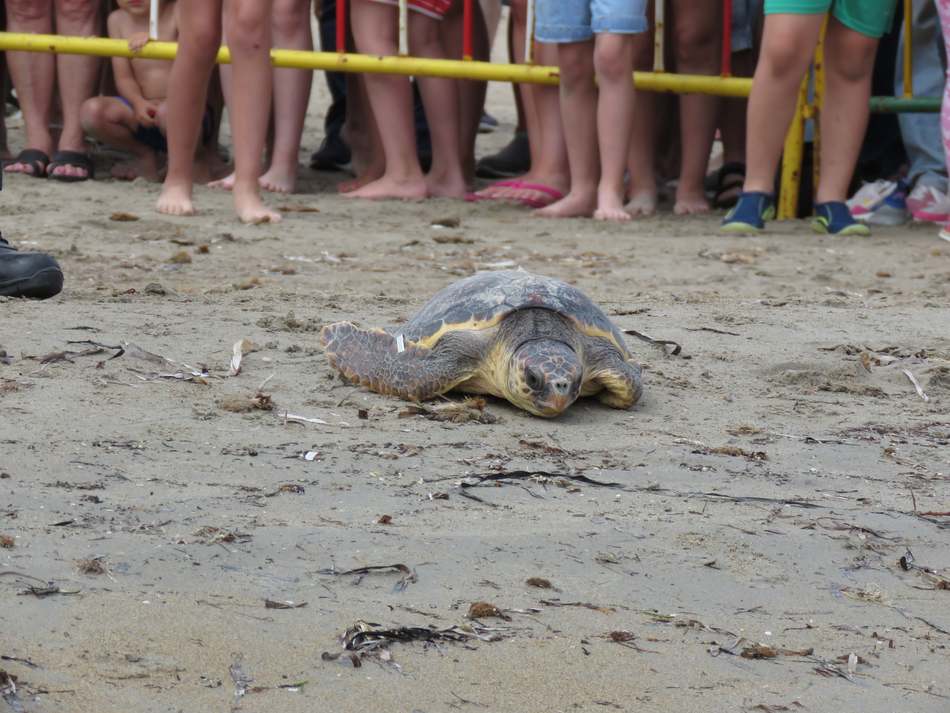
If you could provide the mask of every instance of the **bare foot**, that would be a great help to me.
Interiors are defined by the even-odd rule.
[[[233,190],[235,179],[235,173],[232,173],[218,180],[212,181],[207,184],[209,188],[228,191]]]
[[[118,180],[126,180],[130,181],[140,177],[153,182],[157,182],[160,177],[159,168],[157,158],[154,152],[150,152],[134,159],[116,164],[111,171],[112,177]]]
[[[280,223],[283,216],[264,205],[257,191],[250,190],[233,190],[235,209],[238,217],[244,224]]]
[[[385,174],[385,169],[384,165],[375,165],[367,168],[365,172],[359,173],[352,179],[342,181],[336,186],[339,193],[350,193],[364,186],[381,178]]]
[[[259,183],[262,189],[271,192],[285,194],[291,194],[295,192],[297,176],[297,166],[295,165],[291,168],[280,167],[272,165],[267,172],[260,176]]]
[[[690,193],[678,191],[673,211],[677,215],[707,214],[710,210],[709,204],[703,193]]]
[[[634,193],[625,208],[628,213],[633,217],[650,217],[655,215],[657,207],[657,195],[655,191],[651,192],[644,192]]]
[[[344,195],[348,198],[377,199],[420,200],[427,197],[427,188],[425,180],[421,177],[417,179],[398,180],[384,175],[384,176]]]
[[[590,217],[594,212],[596,205],[596,193],[592,191],[579,192],[571,191],[564,198],[534,212],[533,214],[540,217],[558,218],[581,217]]]
[[[457,176],[449,177],[442,176],[438,177],[434,176],[431,173],[425,176],[425,182],[427,186],[427,194],[431,197],[464,198],[467,191],[467,186],[463,176],[459,173]]]
[[[156,210],[161,213],[169,215],[188,216],[195,215],[195,209],[192,200],[191,186],[187,184],[171,184],[167,182],[163,186],[162,191],[156,205]]]

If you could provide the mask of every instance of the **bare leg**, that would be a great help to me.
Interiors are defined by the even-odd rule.
[[[418,82],[429,126],[433,150],[431,168],[426,178],[428,196],[462,198],[466,190],[466,181],[462,171],[460,151],[461,140],[459,83],[455,80],[429,77],[418,77]],[[414,56],[430,58],[446,58],[441,36],[444,29],[440,21],[420,14],[414,14],[410,19],[410,43]]]
[[[61,54],[56,56],[59,95],[63,116],[63,129],[59,139],[59,150],[85,152],[85,144],[80,117],[83,102],[94,95],[99,73],[100,61],[97,57]],[[98,0],[55,0],[56,32],[61,35],[86,37],[96,35],[98,27],[98,9],[101,4]],[[64,176],[87,177],[86,168],[70,166],[59,166],[52,171],[53,175]]]
[[[748,132],[746,141],[747,173],[743,191],[773,193],[775,177],[786,134],[795,110],[797,93],[816,46],[824,14],[807,15],[773,14],[766,17],[761,55],[756,69],[748,111]]]
[[[296,186],[298,167],[298,157],[312,82],[313,74],[310,70],[274,69],[274,145],[269,169],[260,179],[260,184],[265,190],[283,193],[294,193]],[[309,13],[310,0],[274,0],[273,25],[274,45],[281,48],[300,50],[313,50],[313,41]]]
[[[832,17],[829,23],[825,53],[826,81],[827,96],[834,97],[834,101],[825,102],[820,119],[823,145],[820,161],[820,181],[815,202],[845,201],[868,121],[872,74],[878,41],[847,28]]]
[[[528,130],[532,159],[529,172],[520,179],[522,184],[538,184],[566,194],[570,187],[570,171],[563,125],[561,120],[559,88],[555,87],[520,85],[524,100],[525,120]],[[479,195],[489,195],[500,200],[519,200],[528,199],[553,202],[549,194],[527,187],[506,187],[496,186],[483,190]],[[537,43],[536,48],[538,62],[543,65],[556,65],[558,61],[558,45]]]
[[[367,74],[364,78],[370,105],[379,129],[385,160],[385,171],[382,177],[345,195],[351,197],[377,199],[395,198],[400,199],[420,199],[426,197],[427,187],[418,161],[413,120],[411,88],[407,79],[397,76]],[[394,8],[365,0],[356,0],[351,5],[353,31],[358,52],[375,55],[392,55],[397,52]]]
[[[597,112],[598,94],[594,79],[594,40],[582,42],[558,44],[560,80],[561,116],[566,138],[571,180],[569,193],[562,199],[536,212],[536,215],[547,217],[568,217],[591,216],[596,208],[600,170],[597,140]]]
[[[272,3],[259,0],[226,0],[224,17],[232,55],[232,73],[231,121],[235,161],[234,204],[239,219],[245,223],[279,222],[281,218],[278,213],[266,207],[261,200],[259,183],[261,158],[266,138],[272,97],[272,71],[269,55],[271,45]]]
[[[49,131],[55,76],[55,56],[42,53],[8,52],[6,55],[12,80],[17,92],[25,124],[26,147],[40,150],[48,154],[53,154],[53,141]],[[7,0],[8,31],[20,33],[52,33],[52,0]],[[6,172],[32,174],[33,169],[26,164],[12,163],[5,168]]]
[[[745,163],[745,146],[747,103],[746,99],[734,98],[725,98],[721,104],[719,126],[723,144],[723,162]],[[743,77],[751,76],[754,70],[755,58],[752,50],[734,53],[732,57],[732,72],[734,76]]]
[[[460,152],[463,171],[467,186],[474,180],[475,166],[475,146],[479,125],[484,108],[488,83],[468,80],[458,80],[458,87],[460,102]],[[444,56],[454,59],[461,59],[464,47],[464,17],[462,3],[456,2],[443,21],[445,28],[443,35]],[[482,12],[482,5],[476,2],[473,6],[473,52],[475,60],[488,61],[490,54],[489,35]],[[493,0],[494,6],[499,7],[497,0]],[[497,15],[494,22],[497,26]]]
[[[595,219],[613,221],[627,221],[632,216],[624,210],[624,178],[634,103],[634,92],[631,76],[633,65],[634,44],[632,35],[610,34],[598,34],[595,40],[594,61],[599,88],[597,111],[597,123],[598,139],[601,162],[601,172],[597,194],[597,209],[594,214]]]
[[[716,127],[718,101],[716,97],[700,94],[687,94],[680,97],[681,144],[682,148],[681,166],[674,208],[676,214],[704,213],[709,210],[703,186]],[[675,51],[677,72],[687,74],[716,75],[720,70],[722,3],[697,3],[692,0],[674,0]]]
[[[637,94],[633,114],[629,154],[627,167],[630,181],[628,189],[629,199],[626,209],[631,216],[652,216],[656,211],[658,196],[655,168],[655,147],[657,139],[657,127],[656,120],[657,104],[654,92],[641,92]],[[636,70],[644,71],[652,71],[653,53],[653,32],[638,34],[633,38]]]
[[[158,212],[174,215],[193,215],[195,211],[192,199],[194,176],[194,161],[207,99],[208,86],[221,38],[221,16],[222,0],[179,0],[180,26],[178,53],[173,65],[169,81],[169,90],[166,104],[168,117],[167,137],[169,150],[167,173],[157,205]]]
[[[3,54],[0,54],[0,160],[8,160],[11,156],[8,146],[6,125],[5,120],[5,104],[8,88],[8,84],[6,80],[6,62]]]
[[[350,147],[355,178],[340,182],[337,187],[340,193],[351,192],[382,177],[385,171],[385,158],[378,129],[375,122],[362,76],[357,74],[346,75],[347,88],[346,121],[343,132],[346,140]]]
[[[80,114],[82,127],[85,132],[104,144],[131,153],[134,158],[130,162],[118,164],[112,169],[112,177],[123,180],[132,180],[139,177],[156,182],[159,178],[158,158],[155,151],[135,139],[133,135],[137,127],[134,113],[125,103],[114,97],[99,96],[87,99],[82,106]]]

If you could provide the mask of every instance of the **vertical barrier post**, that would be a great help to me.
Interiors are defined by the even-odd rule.
[[[337,0],[336,5],[335,25],[336,33],[336,51],[339,53],[346,53],[346,34],[347,12],[347,0]]]
[[[471,61],[473,58],[473,0],[464,0],[463,9],[463,60]]]
[[[159,0],[151,0],[150,5],[149,28],[149,39],[155,41],[159,40],[159,13],[160,9],[159,4]]]
[[[722,48],[721,76],[726,77],[731,76],[732,34],[732,0],[723,0],[723,25]]]
[[[913,95],[913,75],[912,46],[913,11],[912,0],[904,0],[904,7],[903,32],[904,33],[903,62],[903,94],[904,98],[911,98]]]
[[[801,84],[795,113],[785,141],[782,162],[779,203],[777,214],[779,220],[790,220],[796,217],[801,178],[801,169],[803,160],[804,146],[805,113],[807,105],[809,78],[807,73]]]
[[[664,46],[665,24],[665,0],[655,0],[654,9],[654,72],[665,72]]]
[[[409,52],[408,31],[408,0],[399,0],[398,5],[398,54],[401,56],[408,56]]]
[[[524,60],[526,64],[533,64],[534,60],[533,55],[534,33],[535,25],[535,5],[534,0],[527,0],[526,11],[526,24]]]

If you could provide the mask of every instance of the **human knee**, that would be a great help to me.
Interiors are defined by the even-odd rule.
[[[676,60],[679,64],[694,67],[698,66],[707,68],[711,71],[715,71],[717,60],[719,56],[719,34],[721,30],[716,27],[710,27],[698,22],[685,22],[676,28],[674,46]]]
[[[558,49],[558,61],[560,80],[562,84],[571,87],[576,87],[588,83],[593,84],[594,74],[593,61],[589,47],[573,47],[569,45],[560,45]]]
[[[99,3],[95,0],[56,0],[56,17],[58,23],[82,24],[92,22],[96,17]]]
[[[877,41],[856,33],[849,33],[855,36],[850,37],[832,50],[826,53],[826,70],[846,82],[859,82],[867,80],[870,76],[873,68],[877,45]]]
[[[278,0],[274,3],[273,12],[273,30],[276,36],[290,36],[308,28],[310,20],[308,11],[310,3],[305,0]]]
[[[256,50],[268,45],[268,19],[263,12],[265,8],[265,3],[248,2],[236,6],[228,18],[227,27],[227,38],[229,46],[241,50]]]
[[[427,17],[411,17],[410,22],[410,37],[411,51],[415,54],[426,57],[436,57],[444,54],[443,48],[440,37],[441,26],[439,22]]]
[[[598,42],[594,54],[594,64],[597,77],[607,81],[618,81],[629,75],[632,70],[633,56],[633,49],[630,43],[621,38],[610,38],[618,41]]]
[[[104,97],[93,97],[83,102],[80,112],[80,120],[83,130],[88,132],[92,132],[107,121],[108,109],[108,100]]]
[[[6,0],[6,7],[8,15],[9,29],[26,29],[22,26],[34,24],[40,22],[48,22],[50,18],[50,8],[44,3],[33,0]]]
[[[774,78],[793,76],[799,79],[812,59],[812,49],[799,37],[793,34],[785,34],[772,37],[768,43],[762,48],[760,61]]]

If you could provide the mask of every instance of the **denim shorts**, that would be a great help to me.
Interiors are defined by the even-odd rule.
[[[628,34],[645,32],[648,28],[646,13],[647,0],[537,0],[535,36],[539,42],[552,43],[566,43],[588,41],[595,34],[607,33]]]

